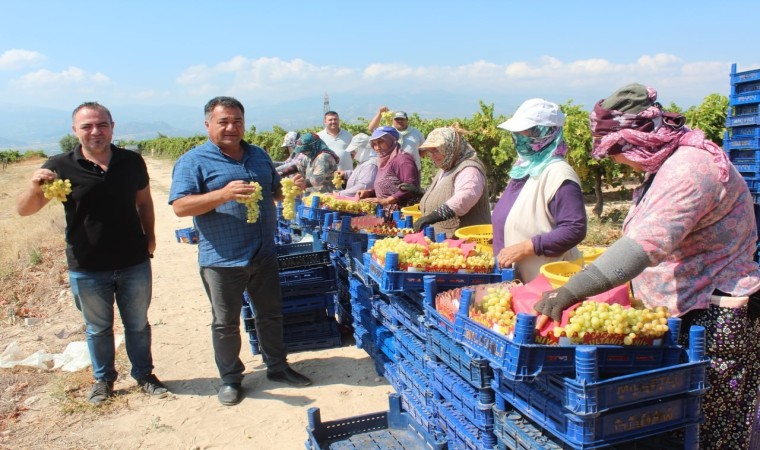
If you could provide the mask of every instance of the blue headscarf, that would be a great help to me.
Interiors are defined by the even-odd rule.
[[[531,135],[527,136],[517,133],[511,132],[518,155],[518,159],[509,172],[509,176],[514,179],[520,179],[528,176],[535,177],[541,174],[546,167],[554,162],[563,159],[567,151],[567,146],[563,137],[563,127],[537,125],[529,129]]]

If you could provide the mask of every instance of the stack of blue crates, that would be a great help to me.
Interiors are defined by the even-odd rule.
[[[314,244],[312,242],[284,244],[277,246],[280,269],[280,281],[282,292],[282,307],[284,324],[283,337],[289,352],[311,349],[329,348],[342,345],[341,335],[335,319],[334,298],[336,287],[335,269],[330,260],[328,250],[314,251]],[[261,354],[255,327],[254,311],[248,295],[244,293],[244,301],[242,315],[245,331],[249,333],[249,341],[254,355]]]
[[[760,70],[754,70],[742,72],[736,72],[736,64],[732,64],[730,79],[731,91],[729,99],[729,108],[726,123],[726,132],[724,142],[724,148],[732,162],[745,179],[752,194],[754,203],[760,203]]]

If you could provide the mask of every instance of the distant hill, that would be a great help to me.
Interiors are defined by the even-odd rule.
[[[439,95],[400,93],[381,96],[364,94],[354,95],[337,94],[330,97],[330,108],[338,112],[344,121],[354,122],[360,117],[369,120],[381,105],[404,110],[411,114],[416,113],[425,118],[448,118],[469,116],[479,110],[478,99],[468,94],[443,93]],[[25,149],[42,149],[49,153],[58,153],[60,139],[71,132],[71,111],[44,107],[0,102],[0,148]],[[156,138],[159,133],[171,137],[205,134],[203,106],[169,105],[153,106],[133,105],[108,105],[115,120],[114,140],[142,140]],[[323,122],[323,95],[319,94],[308,98],[267,105],[244,101],[247,128],[254,126],[260,131],[271,130],[274,125],[290,130],[321,126]],[[505,98],[500,100],[495,114],[507,114],[516,108],[521,99]]]

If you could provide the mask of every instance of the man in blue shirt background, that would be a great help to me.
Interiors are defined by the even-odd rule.
[[[223,405],[233,405],[242,401],[243,364],[239,356],[241,346],[240,319],[244,290],[248,294],[254,310],[255,324],[268,379],[297,386],[311,385],[311,380],[290,368],[286,360],[287,352],[283,339],[282,301],[274,236],[276,225],[275,201],[283,198],[280,185],[280,178],[270,157],[264,150],[243,141],[245,131],[244,106],[232,97],[216,97],[205,105],[205,124],[209,138],[207,142],[190,150],[179,158],[174,167],[169,201],[177,217],[193,216],[195,228],[199,231],[199,262],[201,279],[212,306],[212,339],[216,362],[223,384],[217,397]],[[263,198],[259,203],[260,215],[257,223],[247,223],[246,207],[236,201],[248,198],[254,190],[250,181],[256,181],[261,187]]]

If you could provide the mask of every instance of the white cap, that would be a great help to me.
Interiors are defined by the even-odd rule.
[[[497,127],[514,132],[524,131],[537,125],[548,126],[563,126],[565,122],[565,116],[562,112],[557,104],[538,98],[535,98],[524,101],[511,118],[497,126]]]
[[[357,162],[362,163],[374,155],[373,151],[370,145],[370,138],[367,134],[361,133],[357,133],[353,138],[345,150],[349,153],[356,151],[356,154],[354,158]]]

